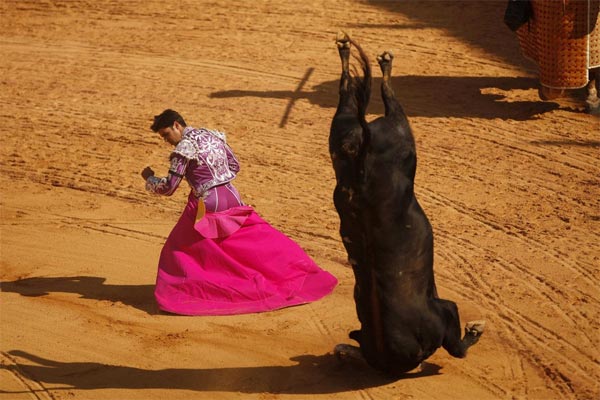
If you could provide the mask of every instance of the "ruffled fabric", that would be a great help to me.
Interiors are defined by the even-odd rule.
[[[160,256],[155,296],[161,310],[184,315],[223,315],[262,312],[316,301],[332,292],[338,280],[329,273],[321,269],[296,243],[262,219],[251,206],[242,206],[215,213],[208,213],[198,222],[194,224],[198,202],[191,196],[185,210],[166,241]]]

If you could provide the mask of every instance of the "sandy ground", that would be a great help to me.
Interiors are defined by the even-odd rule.
[[[501,23],[505,2],[361,1],[266,1],[2,0],[0,8],[3,29],[0,33],[1,217],[1,399],[591,399],[600,397],[599,188],[599,119],[583,113],[581,90],[571,98],[545,103],[538,101],[534,67],[521,56],[514,35]],[[327,149],[329,125],[335,109],[340,68],[334,37],[338,29],[348,30],[373,58],[385,49],[395,52],[394,87],[410,118],[418,146],[417,197],[434,225],[437,285],[442,297],[458,302],[462,320],[485,319],[487,332],[465,359],[453,359],[441,348],[422,369],[391,383],[360,363],[339,363],[330,351],[358,326],[352,298],[353,277],[337,232],[339,222],[332,203],[334,179]],[[180,317],[158,313],[152,293],[160,248],[183,208],[188,189],[185,183],[171,199],[147,194],[139,173],[147,164],[165,173],[170,148],[148,129],[153,116],[169,106],[180,111],[191,125],[223,129],[243,163],[236,184],[245,198],[266,219],[296,241],[324,268],[340,279],[337,289],[317,303],[260,314],[223,317]],[[371,119],[383,110],[377,89],[369,110]],[[381,79],[375,67],[375,88]]]

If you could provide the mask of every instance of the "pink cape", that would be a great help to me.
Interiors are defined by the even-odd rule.
[[[155,292],[155,296],[161,310],[184,315],[222,315],[261,312],[315,301],[330,293],[338,282],[335,277],[317,266],[297,244],[267,223],[249,206],[234,207],[218,213],[207,213],[204,218],[194,225],[197,202],[190,201],[165,243],[160,256]]]

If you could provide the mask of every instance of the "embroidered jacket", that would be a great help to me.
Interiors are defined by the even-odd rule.
[[[226,142],[225,134],[219,131],[199,128],[186,127],[183,132],[182,139],[177,145],[170,157],[170,168],[166,177],[149,177],[146,182],[146,189],[157,194],[171,195],[177,188],[184,176],[197,197],[204,197],[207,191],[215,187],[228,183],[235,178],[240,168],[239,163],[232,150]]]

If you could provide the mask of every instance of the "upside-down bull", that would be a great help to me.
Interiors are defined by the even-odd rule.
[[[340,218],[340,234],[355,276],[354,298],[361,328],[350,333],[350,337],[359,343],[359,347],[344,344],[336,345],[335,352],[339,355],[347,354],[363,358],[375,369],[394,375],[412,370],[435,352],[439,347],[443,347],[454,357],[465,357],[468,348],[478,341],[483,331],[484,321],[468,322],[462,339],[458,309],[454,302],[438,298],[433,274],[433,237],[432,228],[414,193],[414,181],[417,163],[415,143],[407,117],[396,98],[391,84],[392,54],[386,51],[377,58],[383,75],[381,92],[386,114],[367,124],[365,116],[371,89],[371,70],[368,59],[361,47],[346,34],[339,33],[336,41],[342,65],[338,107],[332,122],[329,140],[329,148],[336,179],[334,203]],[[350,55],[352,46],[357,50],[362,76],[350,73]]]

